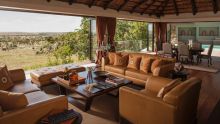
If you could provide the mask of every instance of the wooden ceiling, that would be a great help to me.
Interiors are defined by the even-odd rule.
[[[126,11],[131,13],[138,13],[142,15],[148,14],[149,16],[153,16],[160,17],[166,15],[172,15],[174,14],[178,16],[182,13],[191,13],[194,15],[201,12],[211,12],[216,13],[219,11],[220,7],[220,0],[57,0],[55,1],[60,1],[68,3],[70,5],[72,5],[76,3],[86,5],[91,8],[91,7],[95,6],[102,7],[103,11],[107,9],[113,9],[119,12],[120,11]],[[46,0],[49,2],[52,0]]]

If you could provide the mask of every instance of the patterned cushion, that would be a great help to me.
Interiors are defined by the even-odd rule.
[[[3,111],[5,111],[17,109],[22,108],[28,105],[28,102],[26,96],[22,93],[14,93],[6,91],[0,90],[0,106],[2,107]]]
[[[133,56],[134,55],[129,55],[129,57],[128,66],[126,67],[133,69],[139,70],[140,66],[141,57]]]
[[[142,57],[140,64],[140,70],[146,73],[148,73],[149,72],[151,68],[150,68],[153,61],[154,60],[150,57],[148,57],[144,56],[146,57]]]
[[[13,85],[13,83],[10,76],[6,65],[5,65],[1,67],[0,68],[0,90],[6,90],[12,87]]]
[[[109,60],[109,64],[112,65],[114,64],[115,58],[116,53],[112,52],[109,52],[108,54]]]
[[[116,54],[115,55],[115,60],[114,65],[117,66],[124,66],[122,67],[127,66],[128,55],[124,55],[124,56]]]
[[[151,72],[153,72],[155,68],[159,67],[159,66],[163,65],[164,61],[161,59],[156,59],[152,62],[151,67]]]

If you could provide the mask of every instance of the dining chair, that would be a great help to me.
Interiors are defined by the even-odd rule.
[[[197,42],[193,42],[195,43],[192,43],[192,49],[201,49],[202,45],[201,47],[201,43]]]
[[[170,57],[171,56],[172,58],[172,45],[169,43],[163,43],[162,46],[162,51],[158,51],[159,55],[163,56],[164,57]]]
[[[208,66],[212,65],[212,59],[211,54],[212,56],[213,46],[214,46],[212,42],[210,46],[209,46],[207,54],[200,54],[197,59],[198,59],[197,62],[198,60],[201,64],[202,59],[207,59],[208,61]]]
[[[179,55],[179,60],[182,62],[187,62],[188,64],[189,60],[191,60],[189,49],[188,45],[182,44],[181,43],[178,47],[178,55],[179,53],[178,57]]]

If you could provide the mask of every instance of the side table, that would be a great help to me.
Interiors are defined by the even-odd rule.
[[[188,78],[186,77],[190,74],[186,71],[185,70],[178,72],[172,71],[170,74],[170,76],[172,79],[181,78],[182,81],[184,81]]]

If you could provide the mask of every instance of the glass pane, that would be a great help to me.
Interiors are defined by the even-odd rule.
[[[121,20],[117,20],[116,32],[115,36],[116,48],[117,51],[132,51],[136,52],[145,51],[147,50],[147,27],[148,23],[144,22],[130,21]]]
[[[149,47],[149,51],[153,51],[153,23],[149,23],[148,26],[148,35]]]
[[[88,61],[89,54],[89,38],[89,18],[61,15],[46,14],[34,13],[21,12],[7,11],[0,11],[0,63],[5,63],[10,69],[21,68],[27,70],[39,68],[47,66],[55,66],[60,64],[73,63],[79,63],[84,61]]]

